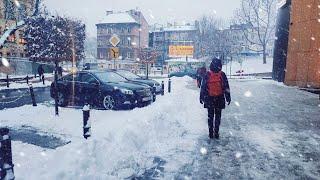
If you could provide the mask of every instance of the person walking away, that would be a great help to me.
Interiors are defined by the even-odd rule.
[[[59,78],[62,77],[63,70],[61,66],[59,66],[57,72],[58,70],[58,76]]]
[[[206,74],[207,71],[205,66],[202,67],[197,70],[197,85],[199,89],[201,86],[202,79],[203,79]]]
[[[43,65],[41,63],[38,67],[38,72],[40,80],[40,81],[43,79],[41,79],[44,73]]]
[[[210,65],[210,71],[207,72],[203,79],[201,84],[200,97],[200,103],[205,105],[204,106],[208,111],[208,117],[209,139],[213,139],[214,136],[217,140],[219,137],[219,131],[220,127],[222,110],[226,108],[226,101],[230,106],[231,100],[230,89],[227,77],[222,70],[222,63],[220,59],[214,58]]]

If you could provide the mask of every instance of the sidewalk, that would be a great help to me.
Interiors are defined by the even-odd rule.
[[[1,111],[0,124],[18,129],[26,125],[35,129],[41,130],[41,134],[54,136],[71,143],[53,150],[16,141],[13,142],[13,156],[15,167],[15,174],[17,178],[40,179],[122,179],[130,177],[135,177],[149,179],[295,179],[320,179],[320,153],[320,103],[317,95],[290,87],[268,80],[230,80],[233,103],[223,113],[220,136],[220,140],[208,141],[207,112],[199,102],[199,91],[191,78],[172,78],[172,93],[158,97],[156,102],[150,106],[130,111],[105,111],[91,110],[90,117],[92,121],[92,137],[85,141],[82,135],[82,110],[70,108],[60,108],[60,116],[54,116],[54,108],[52,104],[40,104],[36,107],[28,106]]]
[[[9,76],[9,89],[7,86],[6,78],[3,78],[2,76],[0,83],[0,92],[1,90],[10,89],[24,89],[29,88],[29,85],[27,83],[26,76]],[[41,82],[38,76],[35,79],[34,76],[29,76],[29,84],[32,84],[34,88],[35,87],[45,87],[50,86],[53,80],[54,76],[51,74],[45,74],[45,84],[43,84],[42,80]],[[14,79],[16,80],[12,82],[12,79]]]

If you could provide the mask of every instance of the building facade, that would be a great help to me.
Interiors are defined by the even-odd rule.
[[[287,56],[285,80],[285,84],[294,86],[314,88],[320,88],[320,22],[319,18],[320,10],[320,1],[302,0],[291,0],[291,12],[290,23],[288,52]]]
[[[9,31],[12,29],[15,29],[15,27],[22,23],[24,18],[33,14],[35,9],[36,0],[22,0],[18,1],[10,0],[0,0],[0,38],[4,40],[0,45],[0,56],[7,57],[26,57],[25,48],[25,41],[23,37],[24,33],[23,27],[13,31]]]
[[[141,11],[135,10],[131,10],[124,12],[118,12],[108,11],[106,16],[100,23],[96,24],[97,30],[97,58],[101,60],[112,60],[113,58],[109,50],[113,47],[109,41],[112,36],[116,35],[120,39],[120,43],[116,46],[119,48],[119,58],[116,60],[127,61],[136,61],[139,57],[139,49],[147,48],[149,40],[149,26],[146,20]]]
[[[168,24],[167,27],[154,27],[150,33],[150,40],[149,44],[154,50],[158,51],[160,55],[158,58],[158,64],[163,64],[165,60],[172,58],[180,58],[178,57],[184,58],[187,56],[190,58],[194,58],[196,53],[197,47],[197,33],[198,31],[195,25],[191,25],[189,24],[185,25],[181,25],[173,24],[175,25]],[[180,49],[182,53],[174,53]],[[182,52],[185,51],[186,53]]]

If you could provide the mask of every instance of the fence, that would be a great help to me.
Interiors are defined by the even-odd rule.
[[[42,64],[44,69],[45,73],[52,73],[54,70],[54,66],[53,64],[49,64],[37,62],[29,61],[29,59],[27,58],[14,57],[10,57],[6,59],[9,61],[11,73],[10,72],[9,76],[19,76],[34,75],[38,73],[38,71],[37,70],[39,65]],[[0,78],[5,78],[7,74],[0,72]]]

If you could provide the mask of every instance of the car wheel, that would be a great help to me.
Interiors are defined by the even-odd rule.
[[[116,101],[111,95],[108,95],[104,96],[102,104],[104,108],[104,109],[108,110],[112,110],[116,108]]]
[[[62,94],[64,93],[58,92],[57,97],[57,102],[59,106],[63,107],[67,106],[67,102],[68,103],[66,95]]]

